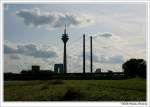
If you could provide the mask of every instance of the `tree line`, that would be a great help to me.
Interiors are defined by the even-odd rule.
[[[139,77],[146,78],[146,61],[143,59],[137,59],[133,58],[129,60],[128,60],[124,63],[122,64],[122,68],[124,72],[125,76],[130,77]]]

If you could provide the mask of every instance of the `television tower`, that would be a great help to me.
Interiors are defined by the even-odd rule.
[[[65,25],[64,34],[62,34],[62,38],[61,38],[64,44],[64,54],[63,63],[63,67],[64,73],[67,73],[67,62],[66,49],[66,44],[69,38],[68,39],[68,34],[66,32],[66,23]]]

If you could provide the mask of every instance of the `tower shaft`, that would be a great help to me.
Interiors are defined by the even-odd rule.
[[[83,73],[85,73],[85,33],[83,36]]]
[[[64,43],[64,57],[63,61],[64,73],[67,73],[67,63],[66,50],[66,43]]]
[[[93,62],[92,49],[92,36],[90,36],[90,70],[92,74],[93,72]]]

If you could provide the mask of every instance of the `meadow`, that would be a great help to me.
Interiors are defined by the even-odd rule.
[[[44,80],[24,81],[4,81],[4,101],[146,101],[146,81],[145,79],[137,78],[132,78],[134,79],[118,80]]]

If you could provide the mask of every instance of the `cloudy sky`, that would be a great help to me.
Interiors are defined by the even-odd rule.
[[[131,58],[141,58],[146,59],[146,8],[146,4],[142,3],[122,3],[124,4],[117,3],[89,4],[65,4],[5,4],[4,7],[4,72],[14,72],[19,73],[23,69],[30,69],[31,65],[40,65],[42,69],[49,69],[53,70],[54,63],[62,63],[63,59],[63,43],[61,39],[65,23],[67,26],[67,32],[69,36],[69,40],[67,44],[68,72],[82,72],[82,36],[85,32],[86,38],[86,72],[90,72],[90,61],[89,63],[90,56],[89,49],[90,42],[89,37],[93,35],[93,62],[94,70],[97,68],[102,68],[103,71],[111,70],[116,71],[122,71],[121,67],[122,63]]]

